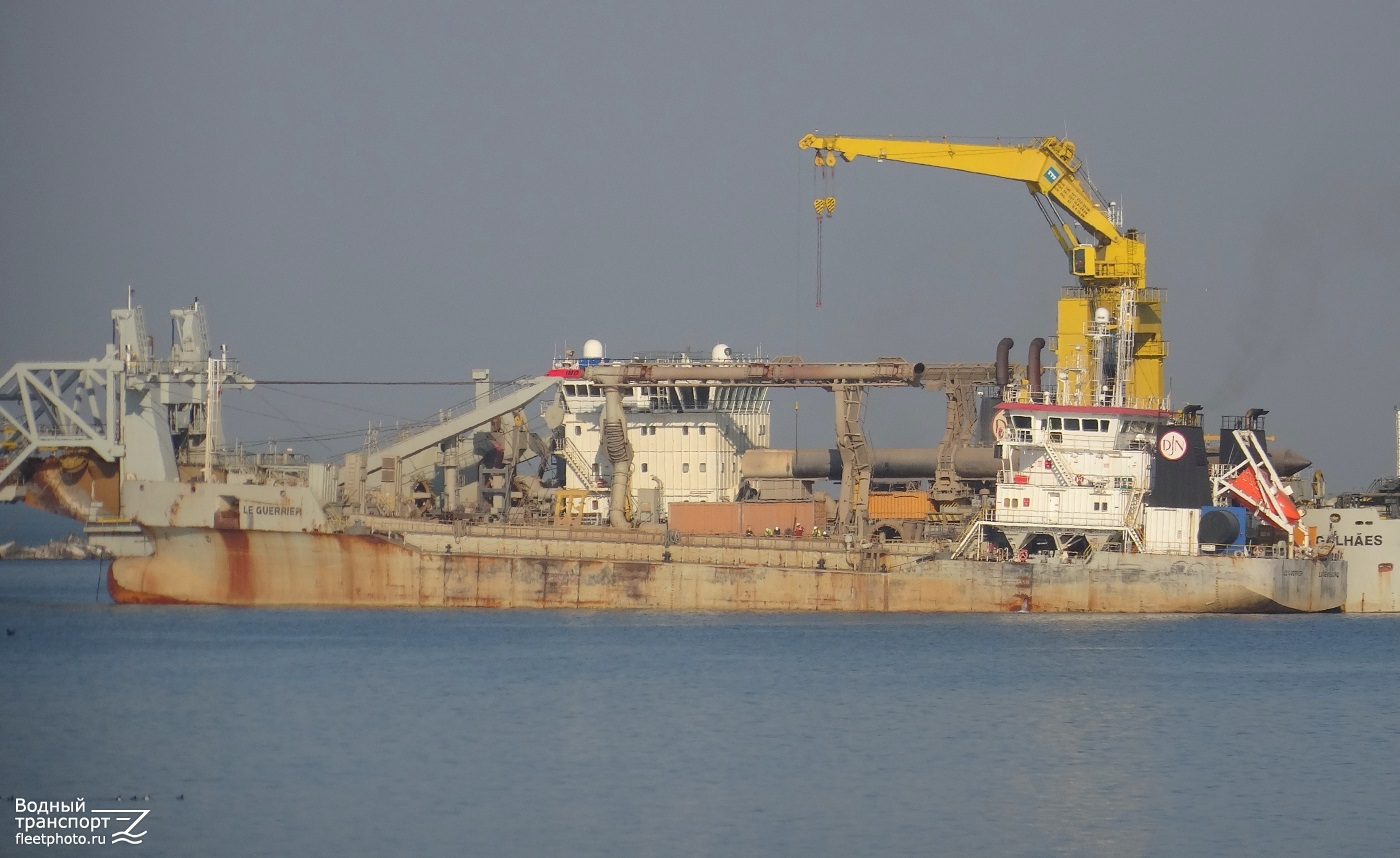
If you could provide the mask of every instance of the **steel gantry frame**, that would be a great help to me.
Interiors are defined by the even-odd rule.
[[[4,485],[30,457],[43,451],[77,448],[89,449],[108,462],[116,462],[124,453],[120,435],[122,404],[122,362],[111,358],[80,362],[35,362],[15,364],[0,380],[0,486]]]
[[[864,387],[922,386],[926,368],[923,363],[911,363],[901,358],[882,358],[867,363],[810,363],[796,358],[766,362],[721,362],[706,364],[619,363],[590,366],[584,370],[584,379],[603,387],[605,395],[604,424],[614,424],[614,433],[625,439],[625,416],[620,389],[625,386],[652,383],[670,383],[786,387],[820,387],[836,394],[836,431],[843,464],[841,499],[838,509],[838,526],[847,533],[863,534],[869,491],[869,449],[861,427]],[[614,467],[610,486],[613,497],[612,523],[616,526],[625,524],[617,510],[630,491],[631,451],[619,445],[608,453]]]

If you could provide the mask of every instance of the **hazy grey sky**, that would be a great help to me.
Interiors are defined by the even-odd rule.
[[[1149,284],[1167,289],[1168,370],[1177,402],[1205,402],[1211,419],[1259,404],[1281,442],[1312,457],[1338,489],[1395,468],[1393,408],[1400,399],[1392,355],[1400,296],[1400,162],[1393,153],[1400,119],[1400,6],[1394,3],[808,3],[258,3],[4,2],[0,12],[0,368],[19,360],[96,357],[109,337],[108,312],[133,285],[162,350],[168,347],[166,312],[199,296],[246,373],[263,378],[460,378],[485,365],[500,379],[544,370],[555,350],[597,336],[614,352],[715,344],[823,359],[990,360],[999,337],[1014,336],[1018,361],[1033,336],[1053,334],[1057,288],[1070,280],[1063,256],[1022,185],[930,169],[859,161],[837,169],[837,215],[824,229],[824,307],[816,310],[812,164],[795,143],[813,128],[840,134],[1014,138],[1069,134],[1098,186],[1148,238]],[[267,390],[228,398],[226,421],[244,439],[364,426],[370,416]],[[917,394],[879,394],[868,420],[876,446],[934,443],[942,424]],[[457,390],[361,394],[360,407],[411,417],[464,398]],[[803,403],[803,443],[825,443],[829,403]],[[780,440],[793,424],[780,406],[774,428]]]

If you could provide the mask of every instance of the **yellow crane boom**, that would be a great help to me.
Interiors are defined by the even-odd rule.
[[[1162,407],[1166,395],[1163,363],[1167,352],[1162,330],[1162,292],[1146,287],[1144,240],[1134,229],[1121,233],[1116,213],[1089,184],[1071,141],[1053,137],[1038,138],[1024,144],[984,143],[808,135],[800,139],[799,149],[815,149],[818,165],[835,166],[837,155],[848,162],[860,157],[942,168],[1024,182],[1047,219],[1079,285],[1065,288],[1058,306],[1057,337],[1052,345],[1057,356],[1058,393],[1062,403],[1111,404]],[[1082,241],[1066,217],[1091,237]],[[1104,327],[1102,309],[1112,321]]]

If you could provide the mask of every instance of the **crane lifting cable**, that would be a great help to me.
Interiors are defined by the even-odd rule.
[[[815,194],[817,186],[817,174],[820,170],[822,181],[822,196],[815,197],[813,204],[817,220],[817,254],[816,277],[816,297],[815,306],[821,309],[823,280],[822,267],[822,232],[823,222],[833,216],[836,203],[834,195],[834,183],[836,159],[834,153],[817,151],[814,160],[813,185]]]

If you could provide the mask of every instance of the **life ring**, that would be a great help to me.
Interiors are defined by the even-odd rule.
[[[1028,553],[1026,549],[1020,549],[1017,554],[1017,562],[1023,563],[1027,562],[1028,558]]]
[[[1083,475],[1076,475],[1075,482],[1077,486],[1084,486],[1084,479]]]

